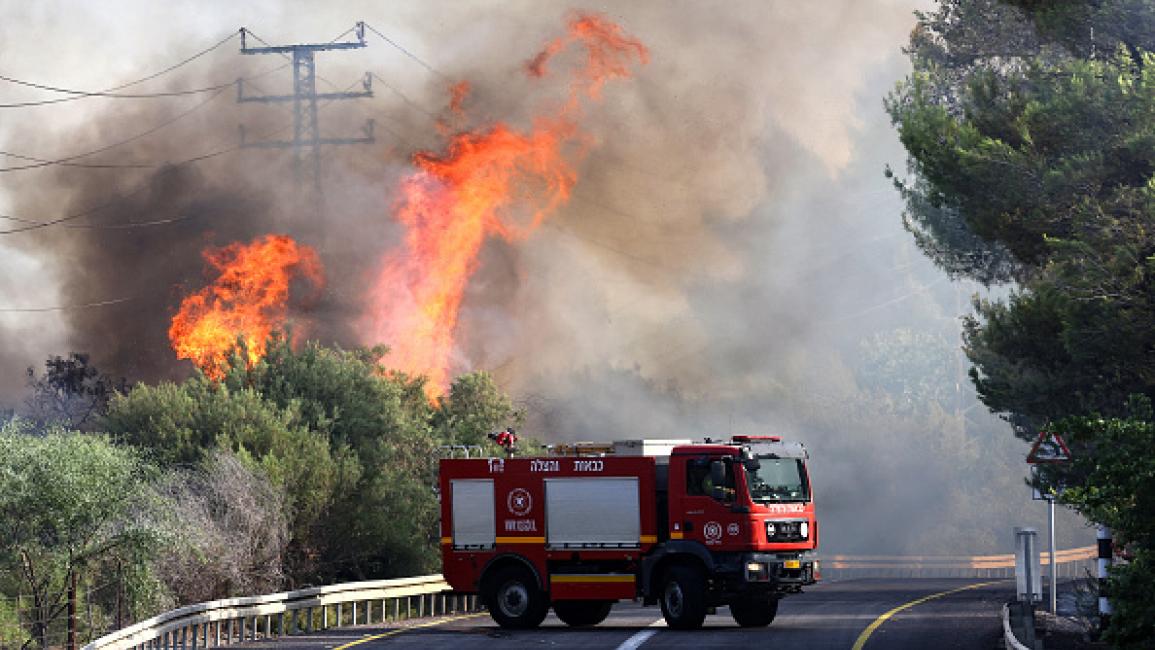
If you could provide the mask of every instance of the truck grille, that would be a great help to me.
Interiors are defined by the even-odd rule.
[[[776,520],[766,522],[767,542],[795,542],[806,541],[808,538],[809,526],[806,520],[789,521]]]

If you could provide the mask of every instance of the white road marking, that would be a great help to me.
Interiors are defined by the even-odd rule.
[[[660,631],[658,628],[666,627],[665,619],[658,619],[649,625],[647,629],[642,630],[636,633],[621,644],[615,650],[636,650],[652,637]]]

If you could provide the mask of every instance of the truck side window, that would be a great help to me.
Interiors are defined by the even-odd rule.
[[[700,459],[690,459],[687,461],[686,484],[686,494],[690,496],[705,496],[709,495],[710,480],[708,460]]]
[[[691,496],[713,496],[713,484],[710,474],[710,458],[688,459],[686,478],[686,495]],[[732,465],[727,459],[725,464],[726,470],[726,479],[724,487],[734,489],[734,477]]]

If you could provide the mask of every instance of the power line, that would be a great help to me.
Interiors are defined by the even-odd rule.
[[[64,311],[95,308],[120,304],[136,300],[136,297],[131,296],[94,302],[75,305],[54,306],[44,307],[0,307],[0,313],[38,313]]]
[[[89,97],[97,97],[127,99],[138,99],[185,96],[211,92],[230,86],[232,82],[199,88],[149,93],[127,93],[93,92],[68,89],[38,84],[0,75],[0,80],[14,84],[73,95],[76,97],[51,100],[0,104],[0,108],[15,108],[42,105]]]
[[[88,209],[46,221],[37,221],[9,215],[0,215],[0,219],[5,219],[25,224],[26,225],[0,231],[0,235],[14,234],[62,224],[107,210],[123,200],[139,195],[151,187],[151,179],[146,179],[134,189],[111,200]],[[181,217],[172,219],[143,222],[131,222],[119,224],[104,224],[76,225],[67,227],[120,229],[142,227],[148,227],[186,220],[193,217]],[[239,145],[229,147],[188,158],[168,165],[171,169],[236,152],[243,148]],[[286,130],[287,126],[267,133],[264,135],[275,135]]]
[[[105,90],[109,92],[120,90],[152,80],[186,65],[219,48],[238,36],[240,32],[233,32],[228,36],[215,44],[181,61],[155,73],[134,81],[115,86]]]
[[[29,87],[73,95],[69,97],[45,100],[0,104],[0,108],[15,108],[37,106],[67,102],[94,96],[128,98],[142,98],[194,94],[217,89],[215,88],[147,94],[116,94],[115,91],[141,84],[167,74],[196,60],[221,47],[237,37],[239,33],[233,33],[217,43],[159,71],[138,79],[111,87],[99,92],[90,92],[67,89],[0,76],[0,80]]]
[[[382,77],[375,72],[370,74],[393,93],[402,99],[403,102],[412,108],[420,112],[434,122],[438,119],[435,113],[427,109],[413,101],[406,95],[389,83]]]
[[[371,25],[366,23],[365,27],[384,40],[389,44],[412,60],[416,62],[430,72],[447,81],[453,81],[453,79],[432,66],[381,32]]]
[[[22,171],[56,165],[94,167],[124,167],[135,168],[155,166],[155,165],[129,163],[113,164],[78,164],[70,162],[110,150],[141,139],[159,131],[200,109],[224,93],[225,88],[221,88],[199,103],[169,119],[151,128],[119,141],[111,143],[89,151],[53,160],[38,159],[26,156],[13,155],[8,152],[1,152],[7,155],[20,158],[37,160],[31,164],[9,167],[0,167],[0,173],[5,172]]]
[[[0,155],[34,162],[30,164],[6,167],[0,167],[0,173],[37,169],[55,165],[85,168],[120,168],[135,169],[159,167],[167,163],[77,163],[73,161],[110,150],[141,139],[175,123],[200,109],[224,93],[225,88],[221,88],[199,103],[168,120],[136,135],[81,153],[54,159],[47,159],[0,150]],[[286,68],[288,63],[257,74],[246,79],[256,79]]]
[[[26,224],[25,226],[0,231],[0,235],[19,233],[57,225],[95,214],[106,210],[122,200],[133,197],[150,188],[150,179],[146,179],[131,191],[106,202],[85,210],[47,221],[36,221],[10,215],[0,215],[0,219]],[[98,229],[121,229],[156,226],[191,219],[191,215],[171,219],[115,224],[76,224],[63,227]],[[172,169],[239,151],[243,148],[240,144],[209,152],[168,164],[167,167]],[[260,137],[272,137],[285,131],[292,125],[286,125],[262,133]]]

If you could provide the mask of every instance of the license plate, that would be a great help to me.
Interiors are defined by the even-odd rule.
[[[801,564],[799,560],[786,560],[784,563],[784,567],[787,569],[801,569]]]

